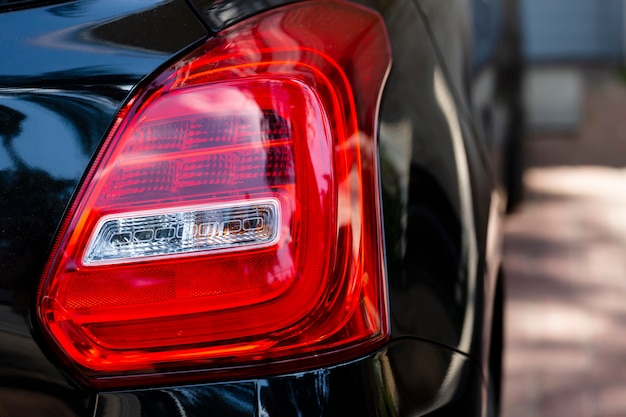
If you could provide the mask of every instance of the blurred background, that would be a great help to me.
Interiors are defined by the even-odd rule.
[[[506,417],[547,416],[626,416],[626,69],[626,0],[519,0],[520,30],[524,62],[523,93],[526,132],[522,144],[524,170],[522,201],[507,218],[505,242],[505,269],[507,277],[506,339],[504,393],[502,415]]]

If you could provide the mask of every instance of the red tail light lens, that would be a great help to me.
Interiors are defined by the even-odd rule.
[[[230,28],[166,70],[140,90],[123,109],[76,196],[60,234],[40,291],[38,314],[43,330],[70,362],[95,384],[125,376],[162,374],[187,370],[213,371],[280,362],[276,370],[292,370],[340,360],[370,351],[388,336],[376,174],[375,111],[391,58],[383,23],[372,11],[341,2],[312,1],[276,9]]]

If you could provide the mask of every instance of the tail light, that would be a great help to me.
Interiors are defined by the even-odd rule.
[[[145,381],[157,375],[185,375],[198,371],[237,375],[236,369],[290,371],[351,358],[371,351],[388,336],[376,167],[375,116],[383,83],[391,61],[384,24],[374,12],[347,3],[331,1],[312,1],[280,8],[238,24],[210,40],[144,85],[121,110],[111,131],[99,151],[68,212],[44,276],[39,295],[38,317],[45,334],[67,361],[91,383],[102,386],[111,381]]]

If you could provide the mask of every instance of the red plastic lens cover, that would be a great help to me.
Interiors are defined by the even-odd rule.
[[[375,112],[391,60],[384,24],[375,12],[343,2],[313,1],[281,7],[233,26],[196,49],[139,89],[121,110],[77,194],[63,224],[39,291],[38,317],[46,336],[89,383],[103,385],[112,380],[147,381],[151,375],[192,370],[228,373],[230,368],[281,362],[275,371],[294,370],[361,355],[386,340],[388,330],[378,194]]]

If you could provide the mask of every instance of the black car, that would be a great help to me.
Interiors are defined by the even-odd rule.
[[[500,224],[506,203],[499,178],[500,154],[482,120],[494,90],[476,104],[477,79],[486,68],[505,74],[500,52],[508,47],[504,29],[490,33],[495,46],[473,59],[483,13],[462,0],[380,0],[346,1],[146,0],[0,1],[0,391],[0,416],[294,416],[498,415],[500,398],[503,296],[500,257]]]

